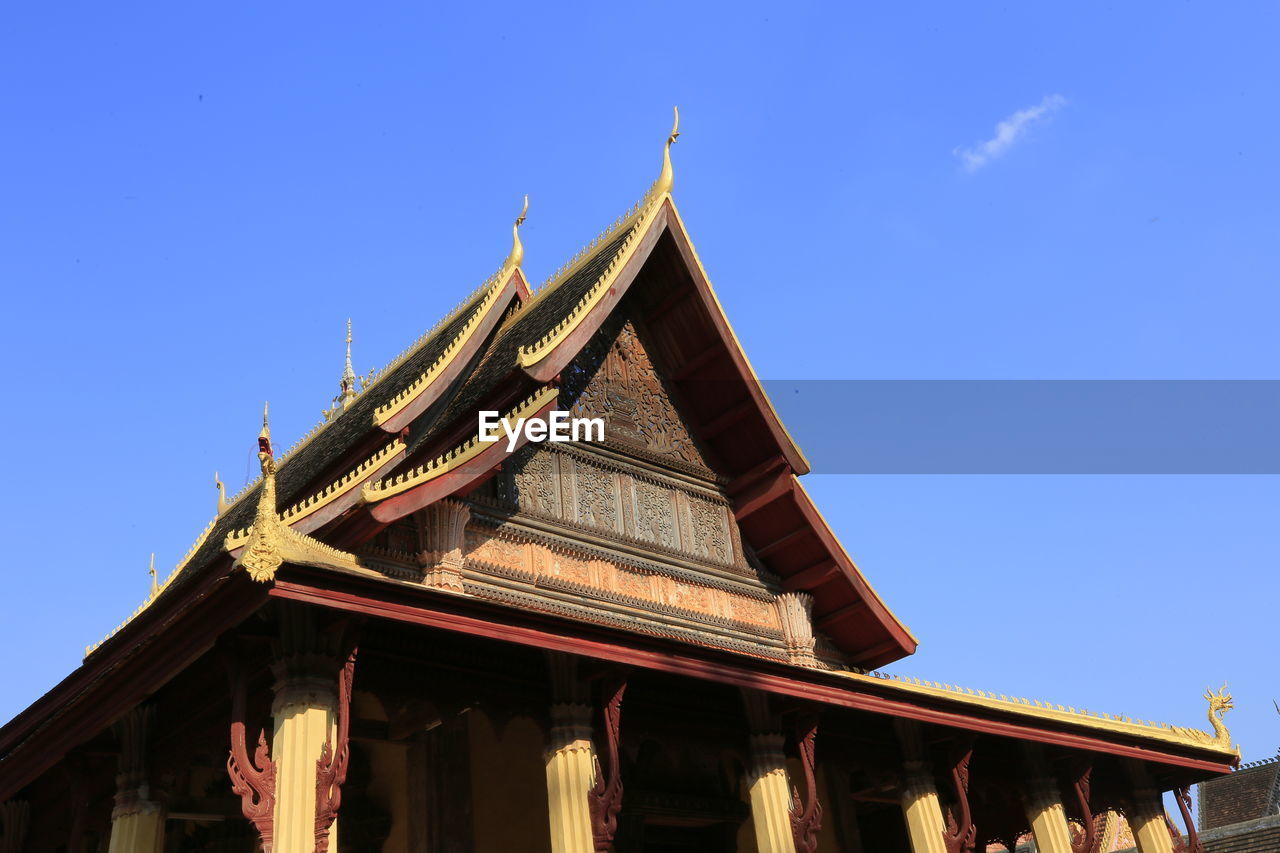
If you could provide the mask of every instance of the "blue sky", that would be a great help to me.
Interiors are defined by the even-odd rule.
[[[1191,2],[1107,4],[584,5],[579,7],[290,4],[9,5],[1,25],[0,272],[8,297],[3,533],[8,549],[0,659],[7,677],[0,717],[10,717],[58,680],[147,594],[147,556],[172,567],[214,512],[213,470],[235,491],[249,474],[262,399],[271,399],[275,434],[287,444],[312,426],[337,389],[345,318],[354,318],[356,371],[383,365],[501,263],[522,195],[530,194],[525,269],[539,282],[642,194],[657,172],[672,103],[682,107],[682,136],[675,149],[677,202],[741,341],[764,378],[1277,379],[1279,124],[1272,101],[1280,64],[1271,42],[1280,13],[1269,5]],[[1137,717],[1205,725],[1203,687],[1229,679],[1239,708],[1227,719],[1249,759],[1270,756],[1280,742],[1274,636],[1280,495],[1275,476],[810,476],[809,489],[874,585],[923,642],[899,672]]]

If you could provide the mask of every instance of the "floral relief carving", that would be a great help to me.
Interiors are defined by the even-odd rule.
[[[642,480],[631,478],[635,497],[634,508],[634,532],[637,537],[669,548],[675,548],[678,544],[676,534],[671,492],[656,485]]]
[[[643,448],[650,453],[707,468],[706,463],[694,442],[687,426],[674,405],[667,384],[657,371],[631,320],[615,321],[604,327],[566,370],[563,387],[573,402],[573,416],[605,418],[605,438],[611,442]]]
[[[576,491],[577,495],[578,521],[587,525],[616,531],[618,527],[618,511],[614,486],[614,476],[610,471],[579,461],[574,466]]]
[[[714,561],[726,563],[733,562],[729,546],[726,514],[722,506],[700,499],[691,499],[689,503],[692,526],[692,552],[698,555]]]
[[[530,447],[517,465],[514,475],[516,501],[520,509],[554,517],[560,515],[560,506],[558,484],[558,468],[555,456],[547,452],[541,452],[540,448]]]

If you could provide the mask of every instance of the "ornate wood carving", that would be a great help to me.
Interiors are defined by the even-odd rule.
[[[465,529],[470,516],[470,509],[465,503],[452,499],[445,499],[425,508],[420,515],[421,535],[418,562],[423,570],[423,583],[429,586],[463,592],[463,586],[461,573],[465,543]]]
[[[948,811],[946,818],[947,825],[944,840],[948,853],[971,853],[975,850],[977,831],[972,819],[969,797],[969,776],[974,740],[973,736],[960,736],[951,744],[950,761],[950,772],[957,807]]]
[[[813,632],[812,615],[812,596],[801,591],[781,594],[777,600],[777,605],[789,662],[803,666],[816,668],[818,663],[814,655],[816,639]]]
[[[357,650],[353,647],[339,673],[336,718],[336,747],[327,737],[317,764],[316,787],[315,842],[316,853],[326,853],[329,846],[329,830],[337,816],[341,801],[341,786],[345,783],[350,756],[349,729],[350,702],[356,655]]]
[[[617,831],[617,817],[621,807],[623,790],[620,768],[620,754],[619,749],[621,704],[627,683],[625,674],[612,679],[606,688],[603,709],[603,732],[608,760],[607,772],[602,771],[598,753],[595,759],[595,784],[588,794],[595,853],[609,853],[613,848],[613,841]]]
[[[1071,844],[1073,853],[1098,853],[1100,841],[1090,803],[1092,763],[1087,760],[1082,760],[1073,767],[1072,784],[1082,829],[1079,834],[1073,834]]]
[[[1174,848],[1177,853],[1204,853],[1204,847],[1199,838],[1191,813],[1192,803],[1189,787],[1182,787],[1174,790],[1174,795],[1187,831],[1185,840],[1173,825],[1169,826],[1173,836]]]
[[[791,829],[797,853],[815,853],[817,846],[817,836],[822,824],[822,808],[818,795],[815,771],[815,744],[818,724],[817,717],[809,715],[800,723],[800,734],[797,745],[806,787],[806,798],[802,800],[798,789],[793,785],[791,816]]]
[[[226,658],[232,693],[231,744],[227,767],[233,793],[240,797],[242,813],[253,825],[261,841],[263,853],[271,853],[273,840],[273,815],[275,799],[276,764],[270,757],[264,729],[260,730],[257,746],[251,760],[248,754],[245,734],[246,674],[233,655],[228,654]]]
[[[614,319],[604,327],[565,370],[562,386],[568,393],[566,398],[573,401],[572,414],[579,417],[603,417],[606,424],[605,432],[608,442],[638,448],[660,458],[667,458],[706,469],[707,465],[696,445],[685,422],[674,405],[667,384],[657,371],[633,321]]]

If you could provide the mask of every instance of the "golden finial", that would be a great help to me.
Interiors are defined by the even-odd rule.
[[[264,475],[267,470],[267,462],[272,458],[273,454],[270,439],[270,433],[268,417],[268,403],[264,403],[263,420],[263,426],[258,438],[259,451],[258,454]]]
[[[158,592],[159,587],[158,586],[157,574],[155,569],[154,560],[155,555],[152,551],[150,558],[149,571],[151,586],[151,595],[154,597]]]
[[[353,369],[351,355],[352,333],[352,320],[348,318],[347,325],[345,367],[340,382],[340,390],[339,401],[344,409],[350,406],[356,395],[356,376]]]
[[[663,164],[662,170],[652,190],[652,196],[657,197],[671,192],[674,184],[674,175],[669,153],[671,145],[675,143],[680,135],[678,130],[679,118],[678,107],[674,107],[674,123],[664,147]]]
[[[1230,749],[1231,741],[1230,733],[1221,718],[1234,707],[1233,697],[1227,690],[1227,685],[1225,681],[1223,685],[1217,692],[1207,687],[1204,697],[1209,702],[1208,718],[1214,731],[1213,742]]]
[[[529,205],[528,196],[526,193],[522,210],[513,225],[513,245],[510,253],[503,266],[507,270],[513,270],[521,265],[524,255],[523,245],[519,237],[518,228],[525,222]]]
[[[217,514],[221,515],[227,508],[228,504],[226,496],[225,486],[220,479],[219,473],[215,470],[215,485],[218,491]]]

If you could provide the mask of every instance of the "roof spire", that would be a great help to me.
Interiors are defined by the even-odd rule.
[[[238,561],[255,581],[264,582],[273,579],[276,570],[283,562],[274,532],[277,525],[275,475],[276,468],[271,445],[268,418],[268,407],[264,403],[263,426],[258,438],[262,483],[252,529],[259,535],[251,539]]]
[[[151,596],[153,597],[157,594],[159,589],[156,570],[155,568],[154,561],[155,554],[152,551],[150,558],[149,570],[151,589]]]
[[[226,496],[225,486],[220,479],[219,473],[215,470],[215,486],[218,491],[217,514],[220,515],[224,512],[228,506],[228,502]]]
[[[504,270],[513,270],[521,265],[524,255],[524,249],[518,233],[519,226],[525,222],[529,204],[528,196],[526,193],[522,211],[513,224],[513,246],[503,265]]]
[[[353,369],[351,357],[352,331],[352,321],[348,317],[347,324],[345,367],[340,382],[340,391],[339,400],[344,409],[350,406],[351,402],[356,397],[356,376]]]
[[[678,130],[679,116],[678,107],[674,107],[674,123],[664,147],[663,164],[662,170],[651,191],[651,195],[655,198],[671,192],[674,184],[674,175],[670,157],[670,148],[677,140],[680,134]]]

